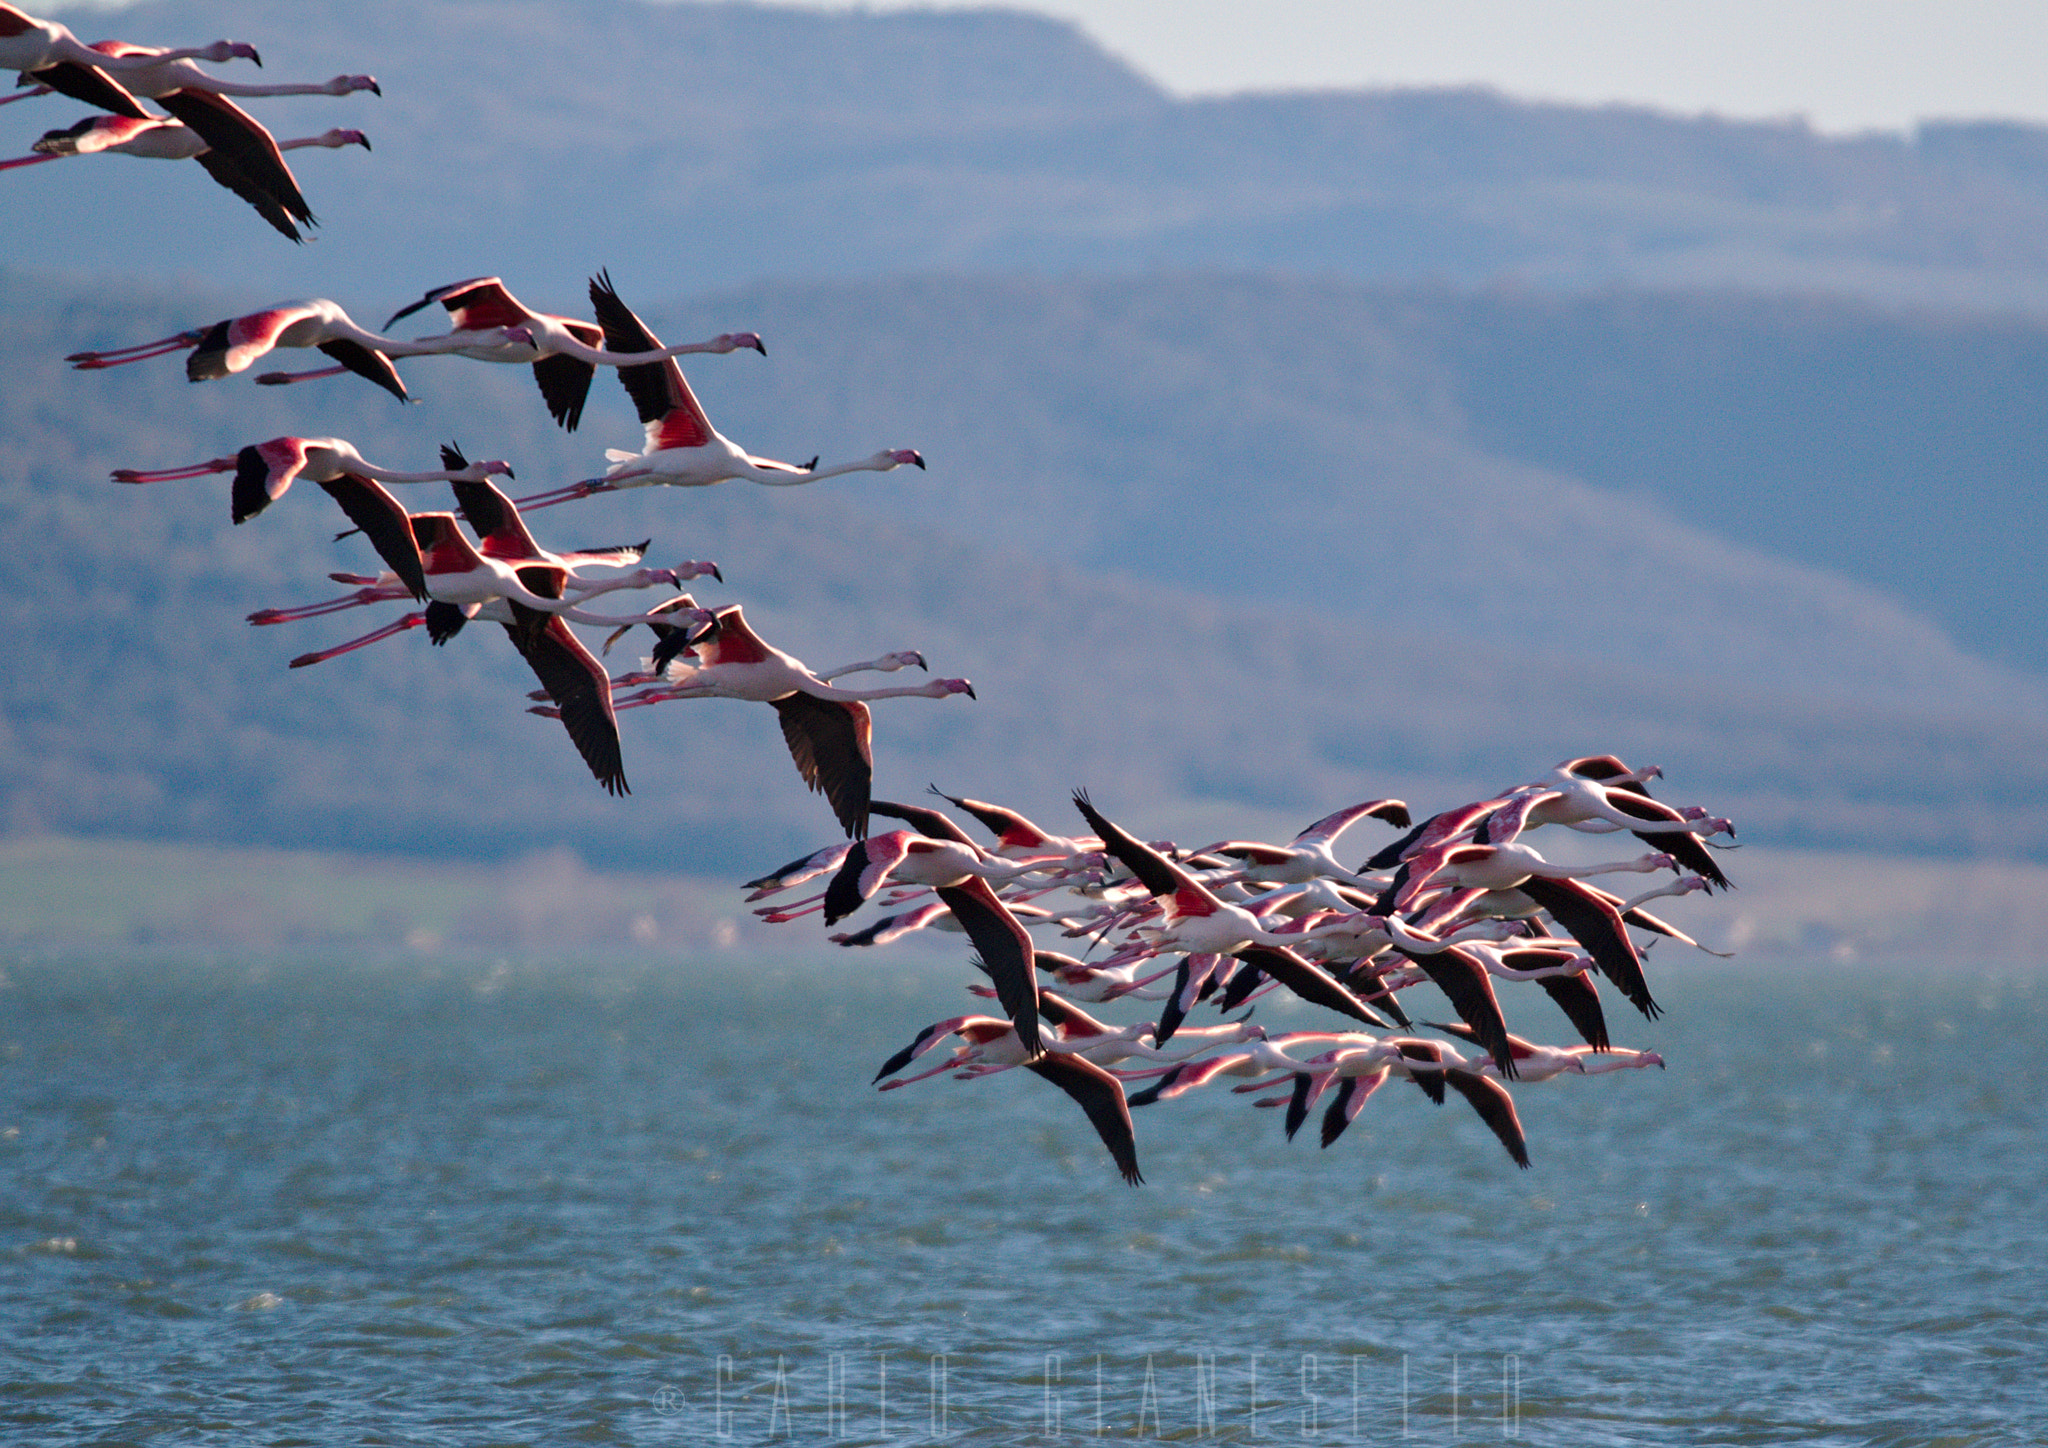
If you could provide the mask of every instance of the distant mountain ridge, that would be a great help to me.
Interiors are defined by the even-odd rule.
[[[1987,308],[2048,305],[2048,130],[2002,123],[1930,123],[1913,136],[1820,137],[1802,125],[1682,118],[1637,109],[1531,104],[1480,91],[1333,92],[1176,101],[1063,23],[1017,11],[832,13],[754,6],[546,0],[366,0],[336,8],[279,0],[149,0],[116,12],[65,11],[81,31],[157,39],[232,31],[262,38],[275,73],[377,72],[386,96],[251,102],[280,135],[357,124],[373,136],[375,155],[313,156],[300,166],[327,242],[293,251],[177,167],[115,159],[36,168],[0,191],[15,264],[75,272],[202,273],[222,264],[284,293],[360,287],[403,270],[442,280],[484,269],[515,274],[592,247],[678,296],[764,277],[827,277],[958,268],[1060,272],[1199,267],[1469,283],[1510,277],[1540,288],[1733,286]],[[156,256],[138,263],[130,227],[58,239],[34,219],[95,208],[148,227]],[[49,99],[0,111],[0,134],[19,144],[75,117],[77,105]]]

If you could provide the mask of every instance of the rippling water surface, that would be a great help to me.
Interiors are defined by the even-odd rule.
[[[1671,1068],[1519,1088],[1535,1169],[1518,1173],[1470,1115],[1391,1089],[1326,1153],[1236,1096],[1202,1093],[1138,1113],[1144,1188],[1125,1188],[1072,1104],[1027,1073],[875,1094],[873,1068],[926,1021],[967,1008],[951,976],[881,958],[781,967],[388,967],[320,961],[12,964],[0,998],[0,1439],[28,1443],[496,1444],[790,1442],[1007,1444],[1132,1437],[1183,1441],[1863,1444],[2043,1442],[2048,1430],[2048,1153],[2038,1109],[2038,1065],[2048,1054],[2048,990],[2035,970],[1956,975],[1840,966],[1669,965],[1658,976],[1666,1020],[1617,1025],[1617,1041],[1662,1049]],[[1559,1040],[1543,1004],[1514,997],[1516,1024]]]

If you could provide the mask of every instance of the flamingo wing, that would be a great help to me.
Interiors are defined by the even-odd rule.
[[[1469,1071],[1452,1070],[1444,1073],[1450,1087],[1461,1094],[1494,1134],[1521,1169],[1528,1169],[1530,1165],[1524,1133],[1511,1097],[1499,1083]]]
[[[485,553],[494,557],[531,559],[545,556],[525,525],[516,506],[501,490],[485,480],[453,479],[451,485],[462,514],[483,541]],[[444,444],[440,450],[443,467],[452,472],[460,472],[469,466],[463,454],[454,444]]]
[[[1539,977],[1538,984],[1566,1015],[1584,1040],[1598,1052],[1610,1050],[1609,1037],[1597,988],[1585,974],[1566,975]]]
[[[287,211],[270,193],[260,186],[228,155],[209,149],[194,158],[218,184],[234,193],[253,207],[263,219],[281,234],[297,243],[304,240]]]
[[[404,402],[410,400],[406,387],[388,356],[375,348],[347,339],[337,339],[319,344],[318,349],[352,372],[371,381]]]
[[[1702,875],[1715,886],[1726,891],[1734,887],[1714,858],[1712,852],[1696,833],[1681,831],[1632,831],[1635,837],[1654,849],[1670,854],[1684,870]],[[1683,818],[1677,811],[1644,795],[1609,785],[1606,794],[1608,802],[1621,812],[1636,818],[1661,823],[1680,822]]]
[[[789,751],[801,777],[814,792],[824,794],[842,828],[850,838],[866,836],[872,778],[871,715],[863,702],[827,700],[799,691],[773,701]]]
[[[425,611],[425,621],[431,643],[438,647],[444,645],[460,633],[473,614],[461,606],[440,600],[429,603]]]
[[[1402,830],[1410,828],[1412,821],[1405,802],[1394,799],[1376,799],[1358,804],[1331,814],[1304,829],[1293,842],[1298,848],[1317,843],[1334,844],[1337,838],[1354,823],[1363,818],[1376,818]]]
[[[1389,1078],[1390,1070],[1383,1070],[1361,1077],[1346,1077],[1341,1080],[1321,1123],[1320,1144],[1325,1149],[1335,1141],[1355,1118],[1367,1100]]]
[[[1409,951],[1395,948],[1428,976],[1450,1001],[1463,1021],[1474,1030],[1473,1040],[1491,1055],[1504,1077],[1513,1077],[1517,1074],[1504,1021],[1489,977],[1482,963],[1468,952],[1452,947],[1433,953]]]
[[[560,712],[561,720],[582,757],[604,789],[616,796],[631,792],[624,777],[619,731],[611,702],[609,678],[603,666],[586,648],[558,615],[530,608],[508,598],[515,622],[504,627]]]
[[[1033,974],[1033,946],[1027,931],[995,894],[986,880],[970,876],[964,884],[937,887],[935,893],[948,907],[978,951],[1025,1050],[1035,1056],[1043,1049],[1038,1026],[1038,993]]]
[[[417,600],[424,601],[428,598],[422,561],[406,509],[387,489],[367,478],[347,473],[319,483],[377,550],[380,557]]]
[[[1397,1047],[1403,1057],[1409,1061],[1440,1066],[1443,1061],[1443,1050],[1437,1042],[1416,1038],[1411,1038],[1397,1042]],[[1408,1074],[1418,1087],[1438,1106],[1445,1102],[1444,1072],[1439,1069],[1411,1070]]]
[[[399,320],[439,301],[450,314],[454,330],[465,330],[516,325],[529,319],[527,310],[513,299],[497,277],[481,277],[449,284],[428,291],[418,300],[394,313],[384,325],[387,329]]]
[[[929,838],[947,840],[964,845],[975,850],[979,849],[958,825],[942,812],[921,807],[873,800],[869,806],[872,813],[903,820],[919,833]]]
[[[1026,1064],[1027,1068],[1060,1088],[1083,1109],[1125,1180],[1134,1187],[1143,1182],[1136,1155],[1134,1130],[1121,1085],[1106,1069],[1072,1055],[1048,1054]]]
[[[1515,887],[1545,910],[1592,956],[1597,965],[1646,1017],[1655,1019],[1661,1012],[1650,993],[1639,956],[1615,907],[1579,881],[1532,876]]]
[[[1103,841],[1104,849],[1128,870],[1155,898],[1175,893],[1196,883],[1163,856],[1127,833],[1094,808],[1085,790],[1078,790],[1072,795],[1077,808]]]
[[[128,90],[97,66],[67,61],[54,64],[24,74],[21,82],[39,84],[105,111],[132,119],[151,119],[152,115]]]
[[[303,443],[296,438],[283,438],[267,443],[244,446],[236,455],[237,467],[231,490],[231,518],[236,525],[258,514],[286,492],[305,466],[306,456]]]
[[[594,364],[562,354],[551,354],[537,359],[530,366],[551,417],[566,431],[573,432],[578,427],[596,369]]]
[[[158,97],[158,103],[208,143],[210,150],[232,158],[237,168],[299,224],[311,225],[316,221],[273,137],[260,123],[224,96],[208,92],[180,89]]]
[[[706,446],[715,432],[673,357],[657,362],[616,369],[648,433],[646,451]],[[589,295],[604,333],[605,347],[612,352],[635,353],[659,350],[663,344],[621,300],[604,271],[590,281]]]
[[[1237,952],[1238,958],[1281,984],[1300,998],[1336,1011],[1375,1028],[1390,1029],[1390,1023],[1366,1007],[1346,988],[1318,966],[1288,949],[1267,945],[1250,945]]]

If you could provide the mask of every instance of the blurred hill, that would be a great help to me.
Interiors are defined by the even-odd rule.
[[[324,222],[319,241],[294,250],[190,167],[114,157],[31,169],[0,188],[0,214],[14,264],[70,272],[239,277],[277,295],[427,286],[480,272],[549,276],[566,256],[636,274],[671,297],[758,279],[948,270],[1137,271],[1165,265],[1469,283],[1506,277],[1540,288],[1731,286],[1981,308],[2048,305],[2048,130],[1998,122],[1930,122],[1911,136],[1820,137],[1805,126],[1522,103],[1480,91],[1332,92],[1177,101],[1058,21],[1017,11],[850,13],[630,0],[365,0],[329,7],[284,0],[149,0],[117,10],[59,9],[79,33],[163,44],[228,34],[260,41],[272,78],[375,72],[385,97],[258,99],[248,105],[282,137],[359,125],[378,149],[298,158],[305,189]],[[12,155],[83,108],[57,97],[0,111],[0,144]],[[81,234],[48,219],[83,211],[105,224]]]
[[[929,779],[1063,822],[1075,784],[1151,832],[1210,836],[1292,830],[1343,802],[1392,793],[1429,808],[1526,778],[1564,756],[1609,749],[1671,768],[1670,795],[1735,815],[1748,837],[1805,845],[2040,858],[2048,708],[2039,674],[1985,661],[1893,593],[1741,540],[1744,500],[1712,532],[1672,499],[1697,483],[1678,473],[1625,491],[1565,473],[1486,399],[1503,388],[1472,330],[1540,336],[1560,325],[1555,303],[1238,277],[1106,282],[934,277],[756,289],[643,310],[669,336],[759,324],[772,354],[702,359],[691,371],[713,419],[760,452],[799,458],[919,445],[933,468],[776,491],[743,485],[599,498],[539,515],[543,540],[565,547],[656,537],[653,561],[716,557],[729,581],[698,596],[742,601],[764,636],[821,666],[909,646],[976,682],[981,699],[877,705],[878,794],[915,795]],[[441,438],[516,461],[523,491],[591,474],[602,448],[639,440],[623,391],[602,377],[580,434],[553,432],[523,370],[432,358],[404,364],[421,401],[408,408],[354,379],[274,391],[238,378],[192,387],[173,360],[84,375],[57,360],[73,350],[156,337],[235,310],[228,296],[106,286],[69,295],[13,274],[0,277],[8,390],[0,398],[0,527],[16,544],[15,581],[0,606],[15,661],[0,720],[0,786],[10,830],[508,859],[561,846],[611,868],[751,875],[830,838],[828,814],[799,787],[768,709],[720,701],[674,704],[624,717],[630,800],[605,798],[554,725],[521,712],[532,681],[495,628],[477,628],[441,651],[414,635],[305,671],[283,668],[294,653],[368,629],[384,614],[252,630],[248,610],[339,593],[322,575],[370,561],[317,489],[298,489],[245,528],[228,525],[224,478],[123,489],[107,471],[194,462],[282,432],[344,435],[390,467],[427,466]],[[1935,373],[1956,329],[1841,304],[1764,312],[1730,344],[1784,376],[1866,332]],[[2014,459],[1987,499],[2022,493],[2032,417],[2013,416],[1980,449]],[[1844,514],[1825,447],[1807,444],[1824,465],[1805,505],[1817,529]],[[1630,307],[1706,308],[1699,298],[1617,302],[1616,336],[1655,334]],[[1799,414],[1755,418],[1751,455]],[[1919,555],[1938,573],[1945,539],[1923,524]],[[1694,399],[1702,416],[1731,405],[1710,389]],[[2023,550],[2009,528],[1977,540]]]

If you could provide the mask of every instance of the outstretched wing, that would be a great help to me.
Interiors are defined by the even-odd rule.
[[[772,701],[779,715],[785,741],[801,777],[812,790],[824,795],[847,836],[859,839],[867,834],[872,777],[871,716],[862,702],[825,700],[799,691]]]
[[[1134,1187],[1143,1184],[1136,1156],[1134,1131],[1120,1082],[1106,1070],[1078,1057],[1053,1053],[1026,1064],[1027,1068],[1059,1087],[1083,1108],[1125,1180]]]
[[[648,427],[648,451],[706,446],[712,439],[714,430],[673,357],[662,361],[615,369],[634,404],[640,421]],[[590,298],[604,332],[606,349],[613,352],[635,353],[659,350],[663,344],[621,300],[604,271],[590,281]]]
[[[560,712],[561,719],[577,749],[596,778],[611,795],[630,793],[623,771],[619,731],[611,703],[609,678],[603,666],[586,648],[558,615],[530,608],[508,598],[515,622],[504,627]]]

